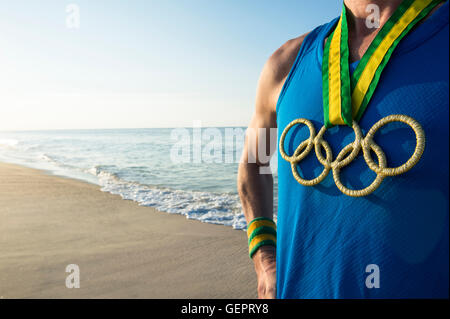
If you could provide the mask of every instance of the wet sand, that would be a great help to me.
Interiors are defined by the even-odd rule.
[[[0,164],[0,298],[256,298],[256,278],[251,261],[248,257],[245,232],[218,225],[207,224],[187,219],[183,216],[164,213],[148,207],[142,207],[134,202],[124,200],[119,196],[101,192],[98,186],[76,180],[50,175],[41,171],[10,164]],[[66,288],[66,267],[70,264],[77,264],[80,270],[80,289],[70,289]]]

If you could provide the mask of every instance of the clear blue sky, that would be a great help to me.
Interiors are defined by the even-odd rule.
[[[79,0],[72,1],[50,0],[34,1],[17,0],[0,2],[0,130],[83,128],[114,128],[191,126],[193,121],[200,120],[204,126],[245,126],[249,121],[254,103],[256,84],[262,67],[269,55],[287,40],[300,35],[339,15],[342,2],[326,0],[283,0],[279,1],[259,0]],[[80,12],[80,29],[66,28],[66,6],[72,3],[78,5]]]

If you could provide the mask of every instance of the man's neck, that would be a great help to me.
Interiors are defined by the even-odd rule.
[[[347,18],[349,29],[349,38],[350,60],[352,62],[360,60],[375,37],[380,29],[388,20],[403,1],[404,0],[345,0],[344,2],[347,8]],[[379,12],[375,18],[379,18],[376,24],[380,27],[375,27],[367,23],[368,19],[372,18],[371,15],[374,16],[374,11],[369,9],[369,5],[376,5]]]
[[[349,30],[349,38],[350,60],[352,62],[360,60],[373,40],[376,36],[381,28],[389,19],[404,0],[343,0],[347,8],[347,19]],[[371,18],[374,14],[373,10],[369,10],[369,5],[376,5],[379,10],[379,28],[371,27],[371,25],[367,23],[367,18]],[[445,3],[441,3],[433,9],[425,20],[441,7]]]
[[[349,31],[356,37],[364,37],[371,34],[376,33],[378,28],[368,26],[367,19],[374,14],[373,10],[370,10],[369,5],[375,5],[379,10],[379,26],[382,27],[388,20],[403,1],[404,0],[388,0],[390,1],[382,0],[344,0],[348,13],[347,17],[349,26]]]

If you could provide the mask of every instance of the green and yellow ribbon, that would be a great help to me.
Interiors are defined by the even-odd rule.
[[[276,225],[274,221],[268,218],[263,217],[259,217],[251,221],[247,227],[248,242],[249,248],[249,255],[251,259],[253,256],[260,247],[267,245],[276,246],[276,236],[277,238],[276,229]]]
[[[359,121],[367,107],[377,87],[382,73],[399,43],[411,30],[418,23],[422,20],[439,4],[445,0],[404,0],[398,8],[381,29],[359,63],[354,73],[350,77],[348,37],[347,10],[344,3],[342,14],[336,28],[327,40],[324,50],[322,73],[323,77],[324,123],[327,128],[337,125],[347,125],[351,127],[354,120]]]

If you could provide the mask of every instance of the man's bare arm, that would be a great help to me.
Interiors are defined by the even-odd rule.
[[[306,34],[298,38],[288,41],[271,56],[264,67],[259,80],[256,98],[255,111],[249,126],[256,138],[256,145],[266,144],[266,150],[270,150],[270,128],[276,128],[276,105],[284,83],[291,69]],[[247,223],[258,217],[273,218],[273,178],[271,174],[260,174],[260,168],[270,164],[262,161],[258,155],[258,147],[252,147],[247,137],[238,174],[238,189]],[[263,246],[254,254],[253,259],[258,279],[258,298],[276,298],[276,257],[275,248],[271,246]],[[266,141],[261,141],[266,135]],[[248,159],[255,159],[253,162]],[[265,131],[264,135],[260,134]]]

